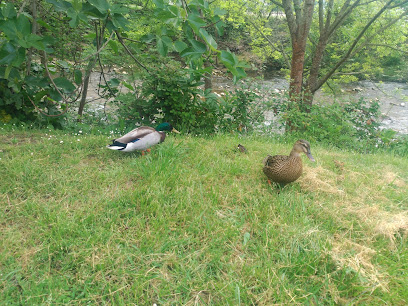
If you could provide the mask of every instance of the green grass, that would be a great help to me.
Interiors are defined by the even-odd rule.
[[[150,305],[197,304],[263,305],[304,303],[315,304],[404,304],[408,299],[408,213],[408,159],[383,153],[366,155],[332,149],[312,143],[312,152],[317,162],[313,164],[304,157],[304,174],[297,182],[287,186],[279,193],[269,187],[261,168],[263,158],[268,154],[289,153],[292,144],[264,137],[240,137],[231,135],[202,138],[171,134],[162,145],[155,146],[147,157],[136,153],[127,154],[105,149],[110,137],[66,135],[58,132],[26,131],[9,131],[0,135],[0,304],[80,304],[93,303]],[[243,154],[234,149],[239,142],[247,147],[249,154]]]

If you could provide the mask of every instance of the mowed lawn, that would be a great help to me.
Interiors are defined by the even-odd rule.
[[[184,135],[169,135],[165,142],[153,148],[150,154],[116,152],[104,148],[112,139],[106,136],[67,135],[61,132],[26,130],[9,132],[2,131],[0,139],[0,304],[59,304],[212,305],[262,305],[308,303],[315,304],[380,304],[405,305],[408,300],[408,158],[385,153],[361,154],[329,148],[312,142],[310,147],[317,163],[312,163],[304,156],[304,173],[300,179],[279,192],[269,186],[262,170],[262,160],[268,154],[288,154],[294,142],[258,136],[221,135],[212,137],[196,137]],[[248,149],[247,155],[235,149],[239,142]]]

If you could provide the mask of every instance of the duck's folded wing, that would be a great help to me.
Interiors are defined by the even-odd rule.
[[[274,165],[274,164],[278,164],[282,163],[286,161],[288,157],[287,156],[279,155],[272,156],[268,155],[264,160],[264,166],[270,167]]]
[[[141,138],[145,137],[145,136],[154,132],[155,132],[155,129],[150,127],[146,127],[144,126],[133,130],[119,138],[115,139],[115,141],[126,144],[132,142],[134,142]]]

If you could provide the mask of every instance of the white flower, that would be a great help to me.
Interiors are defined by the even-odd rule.
[[[80,130],[79,133],[82,133],[82,130]]]
[[[80,139],[77,139],[77,141],[80,141]]]
[[[60,143],[62,144],[63,142],[61,139]]]

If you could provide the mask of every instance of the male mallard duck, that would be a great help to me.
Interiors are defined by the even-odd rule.
[[[268,182],[272,181],[282,185],[292,182],[296,180],[301,176],[302,172],[302,160],[300,156],[301,153],[305,153],[310,160],[314,162],[315,161],[312,155],[310,149],[310,145],[308,141],[302,140],[298,140],[294,145],[291,152],[289,156],[278,155],[272,156],[267,156],[264,160],[264,164],[263,171],[268,178]]]
[[[144,126],[137,128],[133,130],[121,137],[117,139],[113,140],[112,144],[106,147],[113,150],[118,150],[124,152],[131,152],[136,150],[140,150],[144,151],[153,146],[164,141],[166,136],[165,131],[170,131],[180,133],[170,125],[170,124],[166,122],[167,123],[162,123],[155,129],[151,127]]]

